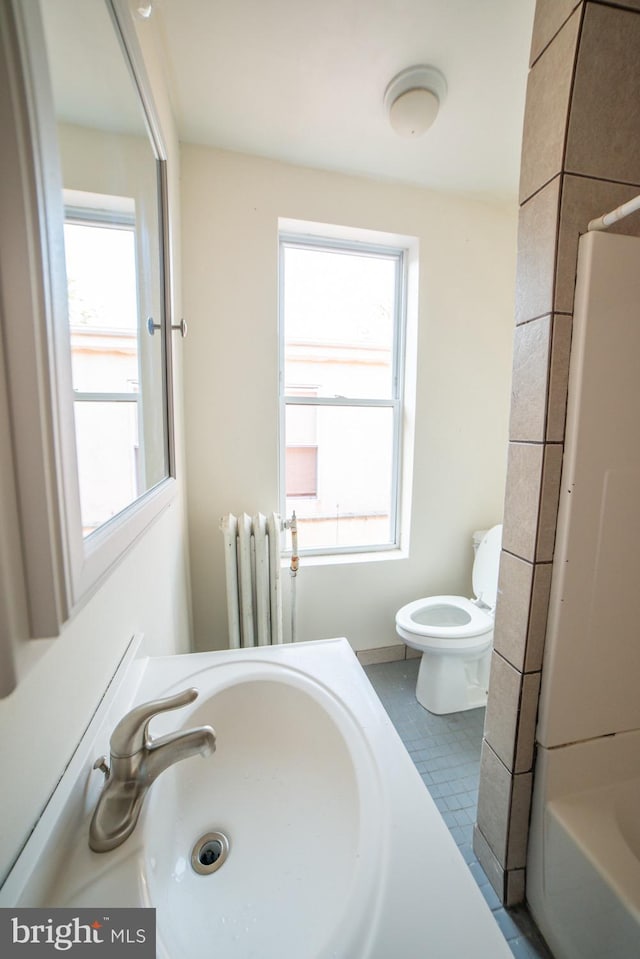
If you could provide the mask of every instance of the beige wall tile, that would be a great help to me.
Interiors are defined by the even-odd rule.
[[[533,564],[504,551],[501,557],[498,593],[499,598],[496,610],[494,636],[494,650],[521,672],[533,672],[541,670],[545,639],[552,570],[552,563]]]
[[[531,772],[521,774],[513,777],[508,833],[508,847],[506,863],[506,869],[525,868],[529,823],[533,777]]]
[[[568,130],[565,169],[569,172],[628,183],[640,184],[640,152],[635,147],[640,127],[640,93],[638,61],[640,46],[640,15],[636,12],[618,9],[589,2],[586,7],[575,77]]]
[[[573,306],[579,234],[586,232],[589,221],[612,210],[637,195],[639,187],[568,175],[562,178],[562,193],[554,306],[555,310],[562,313],[573,313]],[[640,213],[636,213],[608,229],[611,232],[640,235]]]
[[[473,834],[473,849],[478,860],[489,881],[502,902],[504,901],[505,885],[505,873],[492,851],[490,846],[477,825],[475,824]]]
[[[503,532],[503,549],[533,563],[535,557],[544,448],[543,444],[513,443],[509,444]]]
[[[487,705],[484,736],[486,741],[507,769],[517,774],[532,770],[538,697],[540,686],[540,672],[523,674],[494,651],[492,662],[489,700]]]
[[[551,316],[546,316],[515,327],[510,423],[510,440],[542,442],[545,437],[547,394],[551,334]]]
[[[501,556],[498,589],[498,600],[495,616],[494,641],[494,650],[519,670],[523,672],[525,667],[528,626],[532,593],[534,568],[532,564],[504,551]]]
[[[572,316],[557,313],[553,318],[551,357],[549,374],[546,437],[547,442],[562,442],[564,438],[566,411],[572,325]]]
[[[518,904],[524,901],[525,897],[525,869],[510,870],[505,874],[506,884],[506,888],[504,905],[510,907]]]
[[[355,653],[362,666],[396,661],[405,659],[405,651],[406,647],[402,644],[365,650],[360,650]]]
[[[516,774],[531,771],[533,764],[536,723],[541,674],[537,672],[523,675],[521,685],[518,720],[516,732],[515,758],[513,767]]]
[[[562,442],[564,437],[571,339],[572,317],[568,315],[556,314],[518,325],[515,330],[510,423],[510,439],[515,441],[546,442]]]
[[[576,10],[530,70],[528,80],[524,121],[519,199],[522,203],[563,170],[565,140],[571,88],[581,16],[581,10]]]
[[[534,565],[533,579],[524,664],[525,672],[541,670],[544,649],[552,572],[552,563],[544,563]]]
[[[563,446],[559,444],[547,444],[544,448],[544,460],[541,492],[536,550],[536,562],[548,562],[552,560],[554,547],[563,453]]]
[[[556,253],[556,240],[561,178],[557,177],[532,197],[521,207],[519,212],[515,315],[517,325],[552,312]]]
[[[485,740],[482,746],[479,795],[477,813],[477,825],[502,868],[506,866],[507,846],[511,800],[511,774]]]
[[[576,7],[580,5],[581,0],[537,0],[534,20],[531,49],[530,63],[533,64],[553,38]]]
[[[492,657],[488,703],[486,710],[484,736],[486,741],[508,770],[514,771],[514,764],[518,726],[520,695],[523,675],[498,654],[494,651]]]

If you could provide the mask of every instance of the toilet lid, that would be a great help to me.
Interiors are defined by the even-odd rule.
[[[502,525],[498,524],[489,530],[479,545],[477,550],[473,568],[472,581],[475,596],[491,609],[495,608],[497,597],[498,577],[502,536]]]

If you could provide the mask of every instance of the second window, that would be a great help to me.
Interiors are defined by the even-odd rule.
[[[405,293],[405,252],[402,248],[285,234],[280,236],[281,410],[281,509],[288,515],[297,512],[300,552],[314,553],[347,552],[394,548],[398,537],[399,484]]]

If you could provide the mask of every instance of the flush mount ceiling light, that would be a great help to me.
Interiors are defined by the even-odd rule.
[[[446,80],[440,71],[430,66],[420,65],[405,69],[391,80],[385,91],[384,101],[391,125],[399,135],[411,138],[419,137],[429,129],[437,117],[438,111],[447,91]]]

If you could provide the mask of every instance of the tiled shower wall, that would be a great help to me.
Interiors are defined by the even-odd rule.
[[[489,702],[487,707],[474,850],[503,903],[511,906],[524,898],[529,815],[533,780],[537,704],[543,673],[543,657],[561,473],[578,238],[591,220],[640,193],[640,0],[537,0],[526,103],[521,172],[512,400],[503,540]],[[640,212],[612,228],[612,232],[640,234]]]

